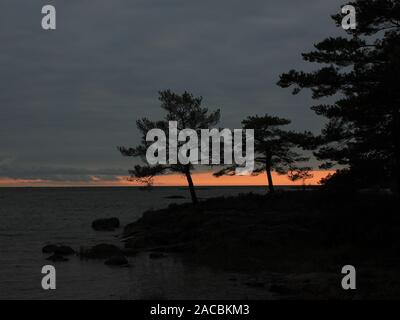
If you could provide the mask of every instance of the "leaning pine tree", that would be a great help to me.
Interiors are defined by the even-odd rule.
[[[159,92],[159,99],[161,103],[161,108],[167,113],[163,120],[157,121],[151,121],[145,118],[141,119],[137,121],[137,126],[142,136],[140,145],[133,148],[119,147],[120,152],[125,156],[130,157],[138,157],[146,164],[142,165],[136,165],[133,170],[129,171],[132,179],[144,183],[151,185],[155,176],[171,173],[179,173],[186,177],[191,197],[193,204],[197,204],[198,200],[192,178],[193,164],[182,164],[178,162],[177,164],[167,164],[149,165],[146,158],[147,149],[153,142],[146,141],[146,137],[148,132],[153,129],[161,129],[166,133],[166,144],[167,160],[169,157],[168,135],[169,121],[177,121],[177,129],[180,131],[189,128],[198,132],[202,129],[209,129],[216,125],[220,119],[220,110],[211,112],[206,108],[202,107],[202,97],[196,97],[185,91],[181,96],[168,90]],[[184,144],[184,142],[179,142],[177,148]]]
[[[298,93],[304,88],[311,89],[314,99],[334,96],[338,98],[334,103],[322,104],[313,107],[316,113],[327,118],[328,122],[322,133],[322,145],[316,153],[317,157],[324,161],[323,167],[327,168],[337,164],[344,168],[331,178],[331,183],[342,181],[343,185],[364,186],[388,186],[389,181],[398,191],[400,182],[400,126],[399,122],[400,98],[400,0],[358,0],[350,4],[356,8],[356,29],[347,30],[347,37],[328,38],[315,45],[316,50],[302,55],[304,60],[311,63],[318,63],[324,65],[319,70],[312,72],[291,71],[282,75],[279,84],[283,88],[294,86],[294,94]],[[338,27],[342,29],[343,14],[332,16]]]
[[[314,143],[314,138],[311,132],[298,133],[291,131],[284,130],[283,127],[288,125],[292,122],[287,119],[266,115],[264,116],[251,116],[242,121],[243,129],[254,129],[255,167],[252,175],[266,174],[269,192],[273,193],[275,190],[272,172],[276,172],[281,175],[287,175],[292,181],[301,180],[305,180],[312,177],[310,173],[311,168],[299,165],[310,159],[301,155],[297,150],[301,148],[306,149],[312,148]],[[213,174],[218,177],[225,175],[234,175],[236,167],[235,165],[223,168],[223,169]]]

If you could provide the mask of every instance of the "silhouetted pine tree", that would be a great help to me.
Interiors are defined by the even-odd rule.
[[[315,142],[313,136],[310,132],[298,133],[291,131],[287,131],[281,128],[291,123],[291,120],[266,115],[264,116],[251,116],[242,121],[243,129],[254,129],[255,167],[253,175],[257,175],[265,172],[267,177],[268,186],[270,193],[275,191],[272,174],[273,170],[282,175],[287,175],[292,181],[305,179],[313,177],[309,172],[312,168],[299,166],[299,163],[310,160],[297,152],[299,147],[306,148],[311,148]],[[224,175],[234,175],[236,167],[235,166],[226,167],[214,174],[217,177]]]
[[[316,113],[330,119],[322,133],[322,147],[315,153],[318,158],[326,161],[322,167],[327,168],[336,164],[344,165],[346,169],[339,172],[341,176],[348,174],[353,184],[369,186],[395,180],[398,189],[400,178],[399,138],[400,134],[399,119],[400,95],[400,0],[357,0],[351,4],[357,9],[357,26],[355,30],[347,30],[348,37],[328,38],[315,45],[316,50],[302,55],[304,60],[313,63],[319,63],[325,65],[315,72],[301,72],[293,70],[281,76],[279,85],[284,88],[294,86],[294,95],[304,88],[312,89],[314,99],[338,95],[338,99],[332,104],[321,104],[313,107]],[[341,29],[343,14],[332,16],[338,27]]]
[[[147,163],[146,154],[148,147],[154,142],[146,142],[146,134],[152,129],[161,129],[165,132],[167,140],[167,159],[169,159],[168,135],[169,121],[176,121],[178,125],[178,130],[188,129],[192,129],[198,132],[202,129],[209,129],[218,123],[220,119],[220,111],[211,112],[206,108],[202,108],[202,97],[196,97],[185,91],[181,96],[168,90],[159,92],[159,99],[161,102],[161,108],[167,112],[165,118],[160,121],[151,121],[145,118],[137,121],[137,126],[142,136],[142,140],[140,145],[134,148],[119,147],[120,152],[125,156],[142,158],[143,162]],[[137,165],[130,172],[132,179],[151,185],[155,176],[173,172],[183,174],[187,179],[192,201],[195,205],[198,201],[192,177],[193,164],[180,164],[179,161],[176,165],[157,165],[153,166],[147,165]],[[178,150],[180,145],[185,144],[182,142],[178,144]]]

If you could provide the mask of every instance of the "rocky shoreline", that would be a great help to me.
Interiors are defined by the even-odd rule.
[[[202,265],[224,271],[247,274],[250,280],[246,285],[259,288],[266,288],[284,298],[368,298],[400,296],[399,258],[400,244],[398,237],[400,230],[400,219],[394,210],[395,198],[387,195],[350,195],[320,191],[297,191],[266,195],[246,194],[235,197],[208,199],[195,206],[190,204],[172,205],[165,209],[145,212],[139,220],[125,226],[120,237],[123,247],[101,244],[87,249],[83,248],[77,253],[81,259],[98,259],[110,266],[128,266],[127,258],[140,254],[148,254],[151,259],[160,259],[170,255],[176,255],[189,264]],[[364,277],[361,288],[355,293],[344,293],[340,285],[342,265],[355,264]],[[377,218],[377,212],[385,212],[384,216]],[[275,274],[275,280],[271,280],[271,274]]]
[[[145,212],[142,218],[135,222],[125,226],[122,238],[126,248],[140,252],[148,252],[177,253],[189,263],[204,265],[221,270],[245,273],[256,277],[262,274],[279,274],[279,281],[268,288],[285,296],[305,298],[358,298],[400,296],[400,275],[398,271],[400,266],[400,242],[397,236],[400,232],[400,219],[394,208],[396,201],[394,196],[378,194],[356,194],[334,193],[319,190],[303,192],[285,192],[269,195],[244,194],[236,197],[209,199],[194,207],[190,204],[172,205],[165,209]],[[356,293],[345,293],[341,287],[342,267],[353,263],[363,276],[360,288]],[[258,286],[265,286],[263,281],[252,281]],[[379,212],[385,213],[378,217]]]

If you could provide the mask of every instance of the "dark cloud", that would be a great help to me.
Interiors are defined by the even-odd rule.
[[[130,163],[115,150],[118,145],[133,145],[138,141],[135,120],[143,116],[161,118],[156,91],[168,88],[179,91],[188,90],[205,97],[206,104],[222,109],[222,126],[238,127],[241,119],[247,115],[269,113],[291,118],[295,129],[311,129],[318,132],[323,122],[308,108],[313,104],[308,94],[292,97],[289,91],[276,87],[279,74],[293,68],[308,68],[301,60],[300,52],[311,49],[313,43],[337,32],[328,15],[339,11],[342,0],[323,1],[311,0],[299,2],[286,0],[272,1],[207,0],[199,1],[177,0],[90,0],[48,1],[56,5],[58,18],[57,31],[45,33],[40,26],[42,1],[2,0],[0,7],[0,41],[2,45],[0,52],[0,152],[13,159],[12,175],[2,171],[0,176],[37,177],[63,177],[72,175],[63,168],[76,171],[73,176],[88,177],[102,168],[128,168]]]
[[[25,167],[18,167],[7,165],[2,165],[0,162],[0,177],[10,179],[44,180],[48,181],[59,182],[65,181],[72,182],[78,182],[91,181],[95,179],[98,179],[102,181],[117,181],[119,177],[126,175],[126,171],[123,169],[111,169],[107,168],[91,169],[81,169],[62,167],[33,167],[29,168]]]

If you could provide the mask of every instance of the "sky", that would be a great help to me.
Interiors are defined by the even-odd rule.
[[[301,59],[301,53],[312,50],[314,44],[328,36],[345,35],[342,31],[336,28],[329,16],[340,11],[343,0],[318,1],[260,0],[249,1],[227,0],[57,0],[1,0],[0,8],[0,186],[45,185],[121,185],[133,163],[132,159],[122,158],[116,146],[135,146],[141,138],[134,122],[139,118],[161,119],[163,115],[160,109],[157,91],[167,89],[180,93],[186,90],[203,97],[205,105],[211,109],[221,109],[221,127],[240,128],[240,121],[248,116],[269,114],[289,118],[293,121],[291,129],[319,132],[325,122],[310,110],[311,105],[319,103],[312,100],[308,91],[294,97],[289,90],[276,86],[280,74],[291,69],[311,70],[316,67],[305,64]],[[55,5],[57,12],[57,31],[44,31],[41,27],[41,8],[47,4]],[[177,176],[160,179],[160,184],[180,184]],[[238,183],[231,180],[210,180],[209,184]],[[202,172],[197,178],[200,183],[207,180]],[[255,178],[250,184],[258,184],[262,178]]]

